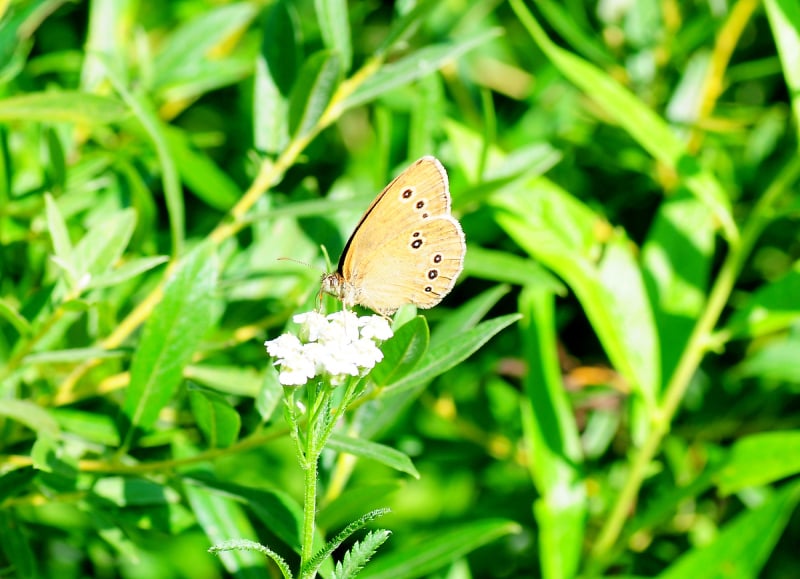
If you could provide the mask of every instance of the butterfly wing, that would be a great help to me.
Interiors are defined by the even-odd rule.
[[[399,175],[375,198],[357,224],[342,253],[337,269],[347,280],[354,260],[359,261],[366,252],[379,251],[389,228],[403,229],[419,220],[450,213],[450,200],[447,175],[439,161],[431,156],[425,156],[418,160]]]
[[[452,289],[463,267],[465,244],[463,232],[459,223],[451,215],[439,215],[398,231],[382,240],[380,251],[366,252],[353,270],[351,279],[347,280],[355,289],[355,302],[388,316],[404,304],[414,304],[421,308],[431,308],[440,302]]]
[[[390,314],[403,304],[413,303],[423,308],[433,307],[451,290],[462,268],[465,249],[464,236],[460,225],[450,214],[450,201],[447,176],[441,164],[434,157],[423,157],[402,173],[379,194],[364,214],[347,244],[340,260],[339,269],[349,300],[384,314]]]

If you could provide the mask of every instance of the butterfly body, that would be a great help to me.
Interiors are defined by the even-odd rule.
[[[450,199],[447,176],[443,166],[433,157],[427,156],[420,159],[403,172],[380,193],[365,212],[347,243],[335,273],[323,275],[321,290],[338,298],[348,307],[358,304],[388,316],[404,304],[414,304],[421,308],[430,308],[439,303],[452,289],[462,268],[466,248],[463,231],[459,223],[450,213]]]

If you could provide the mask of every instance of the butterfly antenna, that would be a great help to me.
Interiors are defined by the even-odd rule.
[[[289,261],[294,262],[298,264],[303,265],[311,269],[314,269],[307,263],[302,261],[287,257],[280,257],[276,259],[279,261]]]

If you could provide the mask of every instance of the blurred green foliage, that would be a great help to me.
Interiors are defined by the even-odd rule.
[[[389,3],[334,0],[257,2],[116,0],[0,2],[0,575],[26,577],[170,577],[278,576],[269,560],[250,550],[208,555],[208,546],[229,539],[259,540],[296,567],[303,484],[283,417],[280,387],[261,343],[281,332],[294,313],[313,309],[324,264],[320,244],[336,259],[361,211],[391,177],[421,155],[436,154],[449,172],[454,208],[468,239],[466,267],[454,292],[427,316],[431,326],[408,325],[406,339],[427,348],[400,372],[382,369],[381,390],[343,424],[349,436],[382,443],[370,458],[327,452],[320,464],[319,530],[328,537],[373,508],[393,509],[380,523],[393,533],[361,577],[563,577],[609,575],[687,577],[794,577],[798,566],[800,438],[800,274],[798,118],[800,111],[800,10],[793,0],[710,2],[405,1]]]

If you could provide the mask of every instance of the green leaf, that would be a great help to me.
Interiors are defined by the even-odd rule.
[[[126,439],[126,447],[130,443],[136,429],[149,429],[154,423],[160,411],[172,397],[182,378],[183,369],[191,359],[201,339],[211,323],[211,317],[207,314],[213,303],[212,293],[216,285],[217,261],[212,244],[204,244],[189,253],[165,287],[163,298],[145,324],[139,345],[131,365],[131,376],[122,410],[130,423]]]
[[[198,523],[205,533],[212,545],[231,539],[244,539],[255,542],[256,532],[240,505],[233,500],[210,491],[203,487],[185,484],[184,491]],[[263,579],[267,574],[267,566],[265,560],[252,551],[223,551],[218,554],[226,570],[230,573],[243,578]]]
[[[74,348],[63,350],[52,350],[32,353],[24,357],[24,364],[39,364],[68,363],[76,363],[91,360],[95,360],[121,358],[128,356],[129,352],[122,350],[106,350],[99,348]]]
[[[381,350],[384,355],[384,359],[378,363],[369,375],[370,379],[379,387],[385,386],[399,379],[410,371],[424,354],[428,347],[429,333],[427,322],[423,316],[417,316],[400,327],[391,338],[381,345]]]
[[[722,494],[728,495],[749,487],[768,485],[781,479],[797,474],[800,470],[800,430],[792,431],[773,431],[746,436],[736,441],[731,449],[728,459],[717,475],[717,480]]]
[[[290,97],[289,106],[289,132],[296,139],[308,137],[318,129],[318,122],[329,104],[339,81],[340,73],[339,56],[330,51],[319,51],[308,58],[303,65]]]
[[[435,7],[439,6],[439,0],[420,0],[412,5],[410,10],[401,15],[401,17],[393,21],[388,33],[384,37],[380,46],[377,50],[377,55],[382,55],[389,51],[393,46],[403,43],[414,33],[418,26],[426,20]],[[396,10],[401,7],[396,6]]]
[[[211,448],[226,448],[236,441],[241,425],[241,419],[239,415],[223,396],[215,392],[201,390],[197,388],[190,388],[189,399],[196,422]]]
[[[131,279],[135,278],[152,269],[169,261],[169,256],[157,256],[153,257],[137,258],[125,262],[117,268],[100,273],[92,277],[89,284],[87,285],[87,289],[97,289],[116,286]]]
[[[441,532],[425,541],[418,544],[407,545],[375,560],[359,575],[359,579],[410,579],[425,576],[442,568],[478,548],[488,544],[505,535],[521,532],[519,525],[511,521],[499,519],[490,519],[466,524],[451,531]]]
[[[328,447],[335,451],[379,462],[396,470],[409,474],[419,480],[419,474],[408,455],[388,446],[367,440],[349,437],[335,433],[333,433],[328,440]]]
[[[298,553],[300,553],[300,530],[302,525],[303,515],[301,507],[287,494],[279,491],[262,488],[256,489],[220,481],[204,475],[195,473],[186,475],[184,482],[188,485],[200,487],[206,490],[235,500],[252,511],[266,527],[282,541]]]
[[[109,80],[133,113],[152,141],[157,154],[162,174],[162,186],[169,218],[173,257],[182,254],[185,232],[185,210],[182,191],[178,172],[169,152],[164,128],[164,124],[153,109],[153,103],[145,99],[144,96],[132,93],[128,88],[123,78],[116,72],[112,63],[105,57],[99,57],[104,66]]]
[[[469,276],[491,281],[521,285],[537,285],[548,288],[559,295],[566,295],[566,289],[562,283],[539,264],[533,260],[503,251],[493,250],[470,245],[466,254],[465,265],[465,271]]]
[[[759,577],[763,567],[795,509],[800,498],[800,485],[796,482],[784,487],[769,497],[760,505],[739,515],[729,523],[723,527],[712,543],[692,549],[677,560],[664,572],[659,575],[659,579],[674,579],[690,577]]]
[[[582,539],[588,512],[588,500],[585,481],[580,468],[584,461],[578,427],[569,398],[563,386],[558,351],[554,295],[547,288],[527,287],[520,298],[520,311],[525,315],[519,326],[522,335],[523,357],[530,366],[524,380],[526,398],[522,408],[523,422],[529,469],[540,498],[536,500],[534,510],[540,530],[539,554],[544,577],[568,577],[576,575],[580,564]]]
[[[106,476],[99,479],[92,487],[93,493],[114,505],[124,507],[161,506],[178,503],[181,499],[179,493],[167,486],[147,479],[124,476]]]
[[[436,325],[431,335],[431,345],[437,346],[445,342],[461,338],[463,333],[475,327],[489,312],[509,291],[508,286],[497,285],[472,298],[464,304],[460,305],[458,309],[453,311]]]
[[[6,417],[17,421],[26,426],[38,434],[45,435],[53,439],[58,439],[60,435],[60,429],[57,422],[53,417],[48,410],[32,402],[24,400],[6,399],[0,405],[0,417]]]
[[[153,90],[162,92],[168,89],[174,91],[176,87],[193,83],[203,71],[205,66],[211,65],[211,69],[223,73],[227,64],[223,57],[228,54],[233,41],[237,39],[253,20],[257,13],[257,7],[251,3],[239,2],[197,12],[196,17],[180,26],[167,37],[158,56],[153,61],[155,67],[153,73]],[[198,94],[195,90],[188,92],[184,90],[181,98]]]
[[[345,553],[341,561],[337,562],[333,576],[333,579],[350,579],[358,576],[360,572],[382,544],[388,539],[391,534],[388,530],[382,530],[372,531],[367,534],[361,542],[355,542],[351,548]]]
[[[301,571],[302,577],[313,577],[322,564],[326,561],[339,546],[354,533],[372,521],[390,512],[389,509],[378,509],[363,515],[349,525],[326,543],[324,547],[314,554],[312,558],[305,562]]]
[[[31,331],[31,324],[18,310],[4,299],[0,297],[0,318],[2,318],[9,322],[17,331],[22,336],[27,336]]]
[[[279,554],[265,546],[256,542],[243,539],[235,539],[216,544],[209,548],[209,552],[218,555],[222,552],[227,551],[247,550],[259,552],[272,559],[283,575],[284,579],[292,579],[293,575],[287,562]]]
[[[132,209],[128,208],[110,215],[102,221],[94,225],[75,246],[74,255],[76,266],[81,276],[87,274],[94,275],[104,273],[119,260],[130,241],[136,224],[136,212]]]
[[[212,207],[221,211],[229,211],[242,195],[240,187],[205,153],[196,149],[192,144],[188,135],[184,132],[169,126],[165,128],[164,134],[170,153],[182,180],[186,185],[198,198]]]
[[[278,0],[269,7],[264,16],[261,49],[257,59],[254,86],[254,113],[253,126],[255,147],[260,150],[274,155],[286,147],[289,139],[289,125],[288,118],[289,96],[294,85],[301,58],[301,46],[299,18],[296,11],[295,3],[290,0]]]
[[[40,557],[35,555],[29,540],[26,526],[16,518],[16,509],[0,509],[0,547],[4,555],[4,567],[10,568],[16,577],[28,577],[33,578],[42,576],[37,572],[37,561]]]
[[[185,377],[193,380],[209,388],[216,390],[221,393],[255,398],[261,390],[263,380],[261,374],[253,368],[234,366],[203,364],[189,365],[184,372]]]
[[[800,335],[792,334],[785,338],[780,338],[760,344],[757,349],[731,371],[732,376],[739,379],[750,377],[754,377],[764,380],[790,384],[800,384],[800,358],[798,354],[800,350]]]
[[[320,31],[325,47],[338,55],[342,73],[348,72],[352,65],[352,48],[350,40],[351,35],[348,17],[348,6],[346,0],[315,0],[314,4]]]
[[[800,73],[796,65],[797,54],[800,53],[800,31],[796,25],[800,20],[800,8],[797,3],[790,0],[765,0],[764,5],[772,33],[782,65],[781,69],[784,75],[790,98],[795,121],[793,125],[796,132],[798,131],[798,122],[800,118],[800,99],[798,95],[800,91]]]
[[[642,249],[643,272],[653,308],[661,352],[661,374],[666,377],[675,368],[705,304],[709,278],[714,252],[714,229],[712,216],[707,207],[694,197],[682,195],[665,200],[661,205]]]
[[[726,237],[730,240],[738,240],[738,230],[733,219],[729,200],[722,186],[711,173],[701,168],[696,161],[685,149],[683,144],[667,123],[648,107],[635,95],[604,71],[553,43],[521,0],[511,0],[511,6],[537,45],[553,63],[562,74],[593,99],[638,143],[656,159],[668,166],[680,175],[688,189],[708,206],[721,226]]]
[[[62,407],[52,409],[51,412],[61,429],[88,441],[113,448],[120,445],[120,436],[113,418],[107,414],[102,414]]]
[[[621,231],[614,231],[594,212],[545,178],[533,178],[523,187],[507,189],[494,196],[492,202],[498,209],[497,222],[520,247],[564,279],[578,298],[613,365],[626,377],[632,388],[651,404],[660,389],[660,371],[659,346],[652,313],[642,277],[628,240]]]
[[[495,335],[518,320],[520,316],[516,314],[509,314],[482,323],[463,334],[458,342],[443,343],[428,349],[415,368],[409,373],[384,389],[384,393],[395,393],[412,388],[421,383],[426,383],[460,363],[479,349]]]
[[[426,46],[395,62],[384,65],[374,74],[367,79],[341,104],[344,109],[350,109],[372,101],[386,93],[413,82],[436,71],[449,61],[455,60],[472,49],[495,38],[502,33],[498,28],[487,31],[481,32],[462,40],[451,43]]]
[[[788,273],[779,279],[761,286],[744,301],[728,321],[726,331],[737,337],[757,337],[785,329],[796,323],[800,316],[800,264],[799,260]]]
[[[75,262],[73,246],[71,242],[67,228],[66,222],[58,206],[50,194],[45,194],[45,202],[46,218],[48,230],[51,240],[55,257],[59,266],[64,270],[67,275],[67,282],[70,287],[74,287],[78,280],[78,268]]]
[[[124,120],[130,114],[122,102],[116,99],[75,91],[47,91],[49,92],[29,93],[0,100],[0,122],[21,121],[57,122],[110,124]]]

